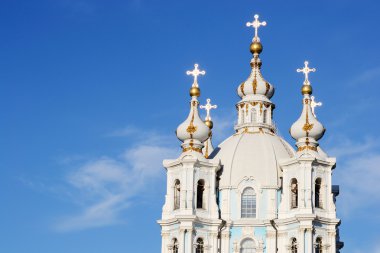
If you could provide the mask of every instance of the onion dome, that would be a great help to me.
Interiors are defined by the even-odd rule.
[[[261,67],[262,63],[258,55],[263,51],[263,47],[258,36],[258,28],[261,26],[266,26],[266,22],[261,22],[258,20],[259,16],[255,14],[254,18],[256,19],[252,22],[247,22],[246,26],[255,28],[255,35],[250,46],[250,50],[253,56],[250,63],[252,69],[250,75],[247,80],[241,83],[237,90],[238,94],[242,99],[246,96],[255,95],[261,95],[266,96],[269,100],[273,96],[274,92],[274,87],[267,81],[263,77],[261,73]]]
[[[317,119],[314,112],[314,108],[321,105],[321,103],[316,103],[313,96],[309,96],[312,94],[312,88],[309,80],[308,79],[308,73],[317,71],[314,69],[310,69],[306,60],[304,69],[297,69],[297,72],[302,72],[305,76],[305,80],[303,84],[302,90],[303,98],[303,109],[301,115],[297,121],[291,126],[290,131],[291,136],[297,141],[296,146],[298,147],[298,151],[310,150],[317,151],[318,143],[317,141],[323,137],[325,129],[321,123]]]
[[[201,105],[200,108],[206,110],[205,124],[209,127],[210,130],[208,139],[204,142],[204,146],[203,153],[206,159],[207,158],[208,158],[211,153],[212,153],[214,149],[212,143],[212,134],[213,122],[211,118],[210,113],[211,109],[216,109],[217,107],[217,105],[213,105],[210,103],[211,101],[212,100],[208,98],[206,101],[207,101],[206,105]]]
[[[198,109],[199,103],[197,98],[200,94],[200,90],[197,81],[197,77],[200,75],[204,75],[206,71],[200,71],[198,68],[198,64],[194,64],[195,67],[193,71],[188,71],[186,75],[193,75],[194,81],[190,90],[190,96],[192,97],[190,103],[190,110],[189,114],[187,118],[184,122],[179,125],[176,131],[177,138],[183,142],[182,146],[183,152],[192,151],[202,152],[203,142],[209,138],[209,134],[210,130],[208,126],[203,122],[199,116]]]
[[[263,47],[258,36],[258,27],[266,25],[266,22],[260,22],[258,19],[259,15],[254,15],[255,18],[253,22],[248,22],[246,26],[252,26],[255,30],[255,35],[252,40],[250,50],[253,55],[250,63],[251,67],[251,73],[247,80],[238,87],[237,92],[241,99],[236,105],[238,116],[237,124],[235,126],[235,130],[237,133],[248,132],[265,132],[276,133],[276,128],[273,120],[273,111],[275,106],[270,99],[274,94],[274,87],[267,81],[263,77],[261,73],[261,61],[259,57]]]

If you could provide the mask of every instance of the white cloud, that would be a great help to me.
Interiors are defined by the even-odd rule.
[[[380,67],[375,67],[365,71],[351,81],[352,86],[353,85],[367,83],[372,81],[376,79],[380,79]]]
[[[164,175],[164,171],[161,160],[178,156],[178,151],[175,147],[166,145],[164,137],[161,145],[157,144],[160,137],[154,136],[152,140],[147,139],[133,143],[131,148],[128,149],[117,158],[103,157],[87,162],[70,173],[67,177],[67,183],[73,192],[72,196],[75,196],[74,202],[80,204],[80,212],[71,216],[61,218],[55,225],[56,230],[61,231],[67,231],[84,229],[109,225],[126,222],[121,216],[126,209],[131,207],[131,199],[137,195],[144,191],[145,185],[149,184],[153,185],[159,181],[160,177]]]
[[[338,202],[341,207],[343,207],[341,211],[345,216],[349,216],[358,211],[366,211],[369,207],[380,204],[380,182],[380,153],[378,149],[380,143],[374,138],[368,138],[359,142],[355,142],[350,139],[340,137],[336,145],[330,148],[328,153],[331,155],[337,156],[338,161],[337,168],[334,173],[334,180],[341,185],[341,198],[338,198]]]
[[[212,117],[213,123],[214,123],[213,132],[213,143],[215,146],[221,142],[231,135],[235,133],[233,127],[236,122],[236,117],[235,113],[231,111],[231,112],[223,114],[223,115],[218,114],[218,115]]]

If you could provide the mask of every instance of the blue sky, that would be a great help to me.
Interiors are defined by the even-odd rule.
[[[179,143],[173,132],[187,115],[191,79],[184,74],[197,62],[208,73],[199,80],[202,91],[201,103],[209,96],[219,107],[213,112],[215,145],[232,133],[235,119],[236,87],[248,76],[250,55],[248,49],[253,31],[244,26],[257,12],[269,24],[259,32],[264,48],[262,55],[264,77],[277,87],[273,100],[276,104],[275,119],[281,135],[293,145],[287,130],[300,114],[302,76],[294,71],[307,59],[318,71],[310,76],[316,98],[323,102],[323,107],[317,109],[318,119],[328,128],[321,145],[332,156],[337,156],[338,163],[334,175],[334,184],[340,184],[341,193],[338,199],[338,215],[342,219],[341,234],[346,253],[379,252],[380,200],[380,150],[378,137],[380,64],[379,3],[375,1],[328,0],[316,1],[200,1],[116,0],[112,1],[80,0],[45,0],[35,1],[1,0],[0,5],[0,201],[0,252],[15,253],[83,253],[160,252],[160,229],[156,222],[160,217],[165,191],[165,174],[161,164],[163,158],[175,158],[179,153]]]

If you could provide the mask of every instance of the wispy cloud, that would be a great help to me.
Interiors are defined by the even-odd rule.
[[[212,119],[214,123],[213,134],[213,141],[216,146],[218,144],[229,136],[235,133],[233,127],[235,123],[236,117],[236,115],[231,110],[231,112],[223,114],[223,115],[218,114],[218,115],[213,117]]]
[[[354,141],[348,138],[340,137],[335,145],[330,147],[328,153],[331,155],[337,156],[338,164],[334,177],[341,187],[342,198],[338,198],[339,204],[343,207],[342,211],[343,215],[348,216],[361,211],[366,211],[369,207],[380,204],[380,195],[378,194],[380,191],[380,158],[379,143],[378,139],[369,137],[361,141]]]
[[[352,85],[367,83],[377,79],[378,80],[380,80],[380,66],[376,67],[374,67],[365,71],[360,74],[355,78],[354,77],[350,83]]]
[[[165,137],[161,138],[161,145],[158,144],[160,137],[151,135],[152,139],[139,140],[131,144],[131,147],[117,157],[111,157],[105,156],[86,162],[69,173],[66,178],[67,185],[74,194],[70,195],[75,197],[72,202],[78,204],[78,212],[70,216],[60,218],[55,225],[55,229],[59,231],[65,231],[78,230],[116,224],[125,222],[123,214],[128,208],[132,207],[131,199],[145,190],[145,185],[154,185],[162,181],[164,175],[162,165],[162,159],[175,158],[178,154],[177,148],[166,144]]]

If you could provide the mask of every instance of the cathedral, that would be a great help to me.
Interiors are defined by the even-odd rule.
[[[339,238],[340,219],[336,217],[336,198],[339,193],[339,186],[332,184],[332,173],[336,163],[336,159],[327,155],[320,146],[318,141],[324,136],[325,128],[317,119],[315,107],[322,105],[314,100],[309,74],[316,71],[305,61],[303,69],[296,69],[305,77],[301,89],[302,113],[290,128],[290,135],[295,141],[295,149],[277,134],[273,118],[274,105],[271,100],[274,93],[274,86],[264,79],[261,73],[262,62],[260,57],[263,47],[258,34],[258,29],[266,24],[255,14],[254,21],[246,23],[248,27],[254,28],[255,34],[250,47],[252,58],[250,62],[251,70],[249,77],[237,87],[237,93],[241,99],[236,103],[237,117],[234,133],[215,148],[212,143],[212,133],[213,123],[209,111],[216,108],[208,98],[205,106],[199,105],[200,88],[198,77],[205,74],[196,63],[194,69],[186,74],[193,76],[193,83],[190,89],[190,111],[185,121],[178,126],[175,134],[182,143],[182,154],[176,159],[163,161],[167,176],[167,188],[160,223],[162,240],[161,253],[323,253],[338,253],[343,245]],[[204,120],[199,117],[198,109],[206,109],[207,115]]]

